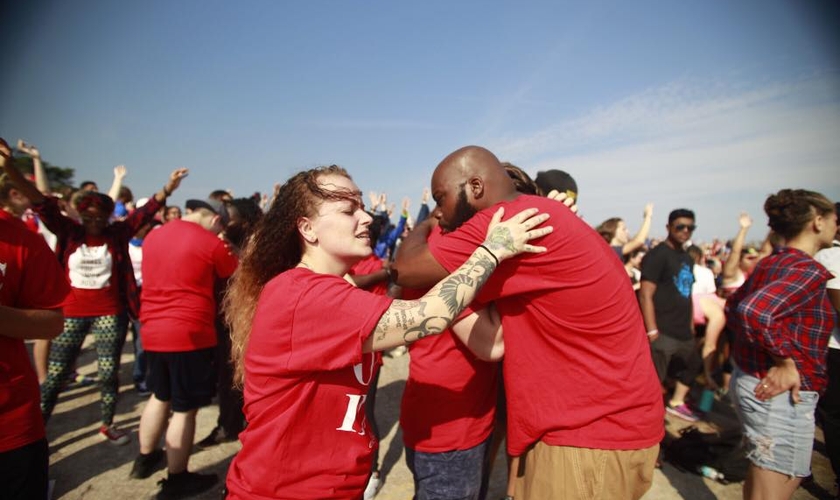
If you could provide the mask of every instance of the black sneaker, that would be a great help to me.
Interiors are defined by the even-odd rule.
[[[139,454],[133,464],[129,477],[136,479],[144,479],[149,477],[164,465],[165,453],[162,449],[157,449],[147,455]]]
[[[166,479],[159,480],[158,484],[162,487],[156,498],[160,500],[179,499],[199,494],[212,488],[218,481],[218,476],[215,474],[201,474],[186,471],[175,475],[170,474]]]
[[[224,442],[229,442],[236,441],[239,437],[230,435],[220,426],[215,426],[210,433],[210,434],[195,444],[200,448],[206,448],[214,446]]]

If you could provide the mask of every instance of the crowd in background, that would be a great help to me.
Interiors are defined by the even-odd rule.
[[[578,237],[574,244],[590,254],[581,260],[558,260],[535,267],[533,281],[548,268],[623,278],[633,311],[625,296],[615,299],[616,324],[632,324],[646,342],[620,340],[640,353],[630,361],[596,357],[596,362],[613,363],[610,373],[659,380],[641,388],[635,384],[601,396],[614,399],[615,407],[600,401],[584,410],[568,404],[568,391],[538,404],[525,397],[515,380],[533,380],[531,373],[517,373],[535,351],[551,353],[546,366],[566,360],[555,345],[526,344],[510,332],[511,297],[526,296],[527,286],[511,291],[501,285],[476,288],[475,323],[490,322],[512,340],[502,347],[501,335],[486,342],[462,336],[447,324],[416,338],[363,346],[361,358],[334,353],[326,333],[312,358],[285,361],[299,371],[354,366],[363,396],[353,396],[338,430],[369,433],[371,456],[354,464],[335,498],[374,497],[380,485],[374,412],[380,352],[412,355],[400,420],[419,498],[484,498],[495,452],[507,433],[510,498],[536,498],[545,493],[529,481],[551,469],[527,469],[535,460],[534,443],[611,448],[594,437],[597,433],[627,441],[621,450],[649,451],[632,459],[651,465],[658,463],[663,424],[660,415],[648,410],[649,430],[640,425],[631,438],[612,428],[599,429],[573,419],[563,424],[588,430],[570,437],[552,430],[560,424],[522,416],[521,412],[567,412],[599,419],[632,417],[626,399],[655,400],[660,409],[691,423],[704,418],[701,393],[744,409],[746,395],[730,393],[730,387],[758,388],[750,405],[789,393],[793,399],[821,393],[807,404],[820,415],[835,475],[839,468],[837,338],[827,347],[834,316],[832,306],[837,257],[811,258],[837,244],[835,205],[815,193],[784,189],[767,200],[770,231],[759,243],[747,240],[754,214],[733,214],[733,238],[701,243],[690,238],[700,214],[684,208],[670,211],[665,239],[652,238],[653,204],[644,205],[638,230],[632,236],[626,220],[615,216],[593,227],[573,215],[579,188],[569,174],[556,170],[539,173],[534,180],[517,166],[503,162],[504,183],[495,176],[496,162],[471,149],[463,154],[482,183],[471,186],[469,177],[451,194],[440,188],[456,181],[446,159],[436,171],[432,191],[424,190],[416,217],[407,198],[398,210],[385,193],[370,192],[362,239],[369,247],[367,256],[342,273],[346,282],[380,297],[363,300],[345,291],[335,297],[378,315],[342,319],[390,337],[392,331],[382,324],[395,304],[405,307],[435,292],[436,285],[474,252],[492,257],[489,273],[507,276],[501,261],[512,257],[484,240],[483,225],[474,245],[457,248],[454,234],[469,231],[484,203],[508,202],[516,197],[495,186],[509,182],[531,204],[550,214],[554,232],[539,260],[564,244],[557,233]],[[0,423],[22,429],[23,441],[0,440],[0,464],[21,447],[36,446],[25,456],[34,466],[17,465],[14,480],[22,492],[40,491],[47,474],[44,426],[33,425],[32,419],[48,423],[60,392],[72,384],[99,383],[102,438],[120,446],[133,438],[113,423],[118,409],[119,368],[125,340],[131,335],[135,359],[132,376],[136,392],[149,397],[139,428],[140,451],[130,475],[145,479],[167,464],[161,498],[179,498],[212,488],[219,478],[187,470],[197,411],[215,398],[221,408],[216,428],[196,444],[205,447],[242,438],[243,450],[233,463],[227,481],[230,498],[265,492],[252,479],[271,475],[264,458],[291,458],[261,449],[283,438],[262,420],[277,395],[261,391],[270,385],[273,343],[256,334],[274,320],[260,305],[271,293],[287,295],[297,282],[271,288],[275,276],[314,271],[321,263],[325,230],[314,221],[311,228],[288,220],[312,193],[326,204],[352,201],[349,211],[363,210],[364,202],[344,169],[318,170],[275,187],[272,194],[238,198],[222,188],[180,207],[166,202],[189,173],[179,168],[163,181],[161,190],[136,199],[126,182],[128,169],[118,165],[107,196],[94,181],[83,181],[75,191],[52,192],[37,147],[19,141],[16,154],[33,158],[31,176],[15,169],[12,150],[3,143],[5,166],[0,182],[0,204],[6,217],[20,220],[55,252],[58,277],[41,276],[55,295],[32,305],[64,312],[59,331],[23,337],[34,340],[32,366],[15,368],[33,374],[20,392],[35,398],[13,412],[0,405]],[[809,453],[786,470],[755,445],[749,457],[756,466],[745,487],[745,497],[763,497],[770,490],[786,499],[799,483],[782,480],[809,475],[811,428],[793,446]],[[791,267],[806,269],[788,288],[806,287],[778,294],[744,312],[754,288],[793,279],[783,271]],[[76,374],[75,364],[87,334],[94,334],[98,367],[96,381]],[[638,498],[649,486],[650,478],[616,488],[624,498]],[[611,308],[613,291],[602,288],[609,278],[601,277],[591,299]],[[768,340],[767,328],[798,329],[792,341]],[[439,456],[454,450],[457,466],[443,473]],[[327,304],[337,284],[312,284]],[[796,381],[783,373],[779,358],[795,360]],[[742,415],[746,437],[761,434],[757,424]],[[266,489],[282,491],[298,479],[283,477]],[[438,261],[429,268],[419,266],[420,250]],[[249,343],[262,342],[263,356],[247,355]],[[811,251],[787,253],[807,236]],[[341,187],[338,195],[319,184],[325,177]],[[336,471],[314,469],[302,474],[329,476]],[[797,326],[772,321],[794,315]],[[627,467],[623,454],[609,467]],[[511,204],[509,216],[530,205]],[[300,410],[300,419],[325,419]],[[521,429],[547,427],[533,436]],[[525,243],[516,252],[538,252]],[[295,233],[271,234],[272,226]],[[295,492],[319,491],[320,483]],[[518,323],[520,329],[545,327]],[[294,421],[274,424],[297,428]],[[299,299],[314,300],[307,290]]]

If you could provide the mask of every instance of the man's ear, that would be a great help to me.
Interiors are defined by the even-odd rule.
[[[485,188],[484,181],[479,177],[471,177],[467,183],[468,187],[473,199],[480,199],[484,196]]]
[[[311,221],[306,217],[300,217],[297,222],[297,227],[298,231],[303,239],[307,242],[314,245],[317,241],[317,237],[314,231]]]

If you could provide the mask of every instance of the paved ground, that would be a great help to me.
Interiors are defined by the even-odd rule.
[[[94,387],[77,388],[63,393],[47,431],[50,447],[51,478],[55,480],[54,498],[71,499],[140,499],[153,497],[157,490],[156,482],[166,474],[162,471],[145,480],[131,480],[128,476],[132,461],[138,452],[136,433],[144,400],[134,392],[130,374],[133,357],[126,347],[120,378],[123,383],[116,421],[118,425],[132,432],[132,443],[119,447],[103,441],[98,434],[99,410],[98,388]],[[396,358],[385,358],[377,403],[377,417],[383,436],[380,452],[381,466],[385,481],[377,500],[403,500],[411,498],[413,491],[411,476],[405,465],[403,448],[398,423],[399,402],[407,373],[408,355]],[[654,484],[644,500],[677,499],[741,499],[741,484],[722,485],[690,473],[684,473],[665,463],[662,469],[656,471]],[[833,478],[826,459],[820,433],[817,439],[813,462],[814,482],[798,490],[793,497],[798,500],[831,498]],[[192,470],[217,473],[223,478],[232,458],[238,450],[238,443],[227,443],[208,450],[196,450],[190,464]],[[197,438],[203,437],[214,427],[217,411],[216,406],[199,411]],[[491,480],[490,499],[497,500],[503,496],[504,482],[502,467],[497,465]],[[86,375],[95,373],[94,353],[88,348],[83,351],[78,370]],[[668,420],[668,429],[672,432],[683,426],[682,422]],[[199,497],[203,499],[218,499],[217,489]],[[716,412],[718,423],[726,424],[726,413]],[[504,464],[504,459],[499,457],[497,464]]]

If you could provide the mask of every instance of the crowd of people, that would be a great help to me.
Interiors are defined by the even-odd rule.
[[[836,204],[817,192],[785,188],[768,197],[764,207],[771,232],[760,246],[747,243],[752,217],[741,213],[732,241],[693,242],[698,215],[685,207],[670,211],[663,241],[650,239],[653,204],[644,205],[642,224],[632,237],[624,219],[613,217],[593,227],[576,215],[578,186],[568,173],[551,169],[534,177],[481,147],[467,146],[447,155],[436,168],[414,219],[407,198],[398,212],[383,193],[365,196],[345,169],[334,165],[303,171],[277,185],[272,196],[236,198],[223,189],[174,207],[166,202],[190,172],[174,169],[159,191],[136,201],[119,166],[107,196],[92,181],[58,198],[49,187],[37,148],[19,141],[17,153],[32,157],[34,170],[29,177],[17,167],[12,149],[0,138],[0,320],[0,425],[0,476],[15,498],[46,498],[49,459],[45,429],[62,389],[80,381],[74,367],[87,334],[93,332],[98,365],[102,439],[123,446],[133,437],[116,425],[120,358],[129,331],[133,341],[135,390],[146,398],[137,435],[140,450],[129,476],[143,479],[166,467],[158,498],[184,498],[214,488],[219,477],[189,470],[190,450],[236,439],[242,443],[222,485],[226,498],[373,498],[381,485],[375,406],[381,353],[408,348],[410,364],[399,417],[416,499],[484,499],[491,468],[507,466],[507,498],[641,498],[651,486],[665,432],[665,413],[690,422],[704,419],[697,388],[731,405],[739,416],[750,466],[744,486],[745,499],[789,498],[810,469],[816,414],[821,422],[835,475],[840,469],[840,336],[834,323],[840,300],[840,254]],[[216,398],[220,408],[217,426],[195,443],[196,413]],[[501,442],[506,442],[507,465],[492,463]],[[23,340],[34,340],[32,363]]]

